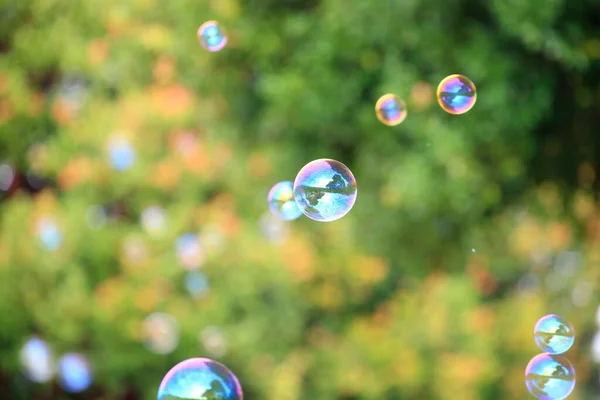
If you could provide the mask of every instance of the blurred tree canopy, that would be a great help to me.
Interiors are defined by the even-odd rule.
[[[578,341],[568,355],[578,374],[575,398],[587,399],[599,390],[598,373],[589,352],[600,283],[600,213],[597,199],[600,109],[600,3],[596,0],[491,0],[487,2],[424,0],[20,0],[0,0],[0,162],[11,166],[15,174],[0,194],[0,398],[30,399],[71,398],[53,384],[25,385],[19,370],[19,352],[27,336],[38,333],[59,352],[80,351],[88,357],[95,373],[94,386],[76,399],[153,399],[164,373],[183,358],[211,355],[197,337],[204,328],[217,325],[226,332],[228,351],[217,357],[237,374],[249,399],[526,399],[524,367],[537,352],[531,331],[538,318],[547,313],[561,313],[575,325]],[[355,208],[340,221],[323,225],[304,218],[280,226],[265,218],[267,190],[277,181],[292,180],[303,165],[316,158],[335,158],[352,168],[360,190]],[[212,285],[207,296],[195,300],[186,292],[174,245],[179,236],[188,232],[198,233],[206,247],[205,271]],[[462,117],[445,114],[436,104],[435,89],[440,80],[453,73],[466,74],[478,87],[476,107]],[[152,354],[143,345],[142,320],[155,311],[171,313],[181,326],[180,345],[169,355]],[[392,92],[408,102],[408,119],[394,129],[378,123],[373,108],[379,96]],[[215,19],[227,30],[229,45],[218,54],[203,51],[195,34],[202,21]],[[133,167],[122,170],[111,168],[108,152],[114,135],[127,139],[136,151]],[[168,218],[162,235],[150,235],[139,220],[148,206],[162,206]],[[54,249],[42,246],[36,228],[41,217],[55,218],[63,241]]]

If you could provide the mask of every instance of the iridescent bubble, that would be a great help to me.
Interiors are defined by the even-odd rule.
[[[198,269],[203,265],[205,257],[205,252],[198,235],[192,233],[188,233],[179,237],[176,242],[176,251],[179,261],[184,268],[189,270]]]
[[[158,206],[152,206],[143,210],[141,216],[141,223],[143,227],[148,233],[156,236],[164,232],[165,227],[166,223],[166,214],[163,208]]]
[[[228,348],[228,344],[226,336],[224,330],[216,326],[210,326],[203,329],[200,334],[199,338],[206,353],[213,357],[223,357],[227,352]]]
[[[193,358],[184,361],[176,365],[166,374],[161,383],[158,391],[157,400],[243,400],[243,395],[241,386],[236,376],[225,366],[215,361],[204,358]]]
[[[199,298],[205,296],[210,288],[208,280],[205,274],[199,271],[190,271],[185,276],[185,285],[187,289],[191,296],[195,298]]]
[[[54,365],[54,357],[51,348],[45,341],[38,337],[32,336],[25,343],[20,353],[20,361],[23,372],[26,377],[33,382],[42,383],[49,381],[53,377],[55,372]]]
[[[110,165],[116,170],[120,171],[124,171],[130,168],[134,163],[136,158],[136,154],[135,150],[129,141],[122,137],[114,137],[109,141],[108,148],[108,152]]]
[[[226,45],[228,40],[226,35],[217,22],[212,20],[206,22],[202,24],[198,30],[197,34],[202,47],[211,52],[216,52],[223,49]]]
[[[276,184],[272,187],[268,194],[269,209],[273,215],[283,220],[294,220],[300,217],[302,213],[298,207],[294,198],[293,183],[290,181],[284,181]]]
[[[61,357],[58,362],[58,372],[59,382],[61,386],[65,391],[73,393],[78,393],[87,389],[91,384],[93,379],[91,369],[89,363],[83,355],[75,353],[68,353]]]
[[[525,372],[525,377],[527,389],[532,395],[541,400],[556,400],[566,398],[573,390],[576,383],[576,379],[574,367],[566,357],[559,355],[552,355],[544,353],[536,356],[528,363]]]
[[[407,116],[407,110],[405,102],[403,100],[399,99],[393,94],[386,94],[379,98],[375,106],[376,115],[379,121],[388,126],[394,126],[403,122]]]
[[[476,88],[472,81],[462,75],[454,74],[443,79],[438,86],[437,91],[437,96],[438,102],[442,109],[448,113],[457,115],[466,113],[473,107],[477,99]]]
[[[60,230],[55,220],[49,217],[44,217],[39,220],[36,227],[36,232],[41,243],[43,248],[48,251],[55,251],[61,246],[62,242],[62,235]]]
[[[301,211],[308,217],[316,221],[328,222],[336,220],[347,214],[355,203],[357,195],[357,188],[356,181],[352,173],[343,163],[330,159],[318,159],[307,164],[299,172],[294,183],[294,193],[296,201]]]
[[[557,315],[551,314],[543,317],[537,322],[534,328],[534,334],[535,342],[542,351],[552,354],[561,354],[569,350],[575,341],[574,329],[572,324],[564,318]]]
[[[178,322],[170,315],[165,313],[157,312],[146,317],[143,324],[143,336],[146,347],[152,352],[158,354],[168,354],[175,350],[175,349],[179,343],[180,333]]]

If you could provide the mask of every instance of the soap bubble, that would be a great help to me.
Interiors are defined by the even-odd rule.
[[[399,99],[393,94],[386,94],[379,98],[375,106],[376,115],[379,121],[388,126],[394,126],[403,122],[407,116],[407,110],[405,102],[403,100]]]
[[[541,400],[556,400],[563,399],[569,395],[574,389],[576,382],[575,371],[573,366],[569,360],[565,357],[560,355],[552,355],[544,353],[536,356],[530,361],[526,368],[525,375],[526,385],[528,390],[532,395]]]
[[[56,222],[53,218],[49,217],[42,217],[38,222],[36,226],[36,233],[41,243],[43,248],[48,251],[55,251],[61,246],[62,242],[62,235],[60,230]]]
[[[298,207],[294,198],[293,183],[290,181],[284,181],[276,184],[272,187],[268,194],[269,209],[273,215],[283,220],[294,220],[300,217],[302,213]]]
[[[202,400],[206,399],[217,400],[242,400],[243,396],[242,389],[238,380],[234,374],[225,366],[215,361],[204,358],[193,358],[181,362],[175,366],[166,374],[161,383],[158,391],[157,400]]]
[[[534,328],[534,332],[535,342],[542,351],[552,354],[562,354],[570,349],[575,340],[574,329],[571,323],[561,316],[551,314],[543,317],[537,322]]]
[[[199,298],[207,294],[209,287],[209,283],[206,275],[199,271],[191,271],[186,274],[184,279],[185,281],[185,285],[189,293],[195,298]]]
[[[463,75],[454,74],[443,79],[438,86],[437,91],[437,96],[438,102],[442,109],[448,113],[457,115],[466,113],[473,107],[477,99],[476,88],[472,81]]]
[[[152,235],[158,235],[164,232],[165,227],[166,223],[166,216],[165,212],[163,208],[158,206],[152,206],[143,210],[141,214],[141,223],[146,232]]]
[[[136,154],[135,150],[129,141],[125,138],[116,136],[109,141],[108,148],[109,161],[112,168],[119,171],[124,171],[130,168],[134,163],[136,158]]]
[[[197,33],[198,37],[203,48],[207,50],[212,52],[216,52],[222,50],[226,45],[228,40],[227,37],[221,28],[219,24],[215,21],[207,21],[200,26]]]
[[[165,313],[157,312],[146,317],[143,324],[143,336],[146,347],[152,352],[158,354],[168,354],[175,350],[175,349],[179,343],[180,335],[179,326],[176,320],[170,315]]]
[[[228,347],[228,342],[224,330],[216,326],[210,326],[203,329],[199,335],[199,339],[206,353],[213,357],[223,357],[227,353]]]
[[[92,384],[92,373],[89,364],[83,355],[75,353],[68,353],[61,357],[58,362],[58,372],[59,382],[61,386],[65,391],[73,393],[78,393],[87,389]]]
[[[203,265],[205,257],[205,252],[198,235],[192,233],[188,233],[179,237],[176,242],[176,251],[179,261],[184,268],[189,270],[198,269]]]
[[[591,354],[592,360],[596,363],[600,363],[600,331],[597,331],[594,336],[592,340],[591,347]]]
[[[32,336],[25,343],[20,353],[20,361],[23,372],[26,377],[33,382],[42,383],[49,381],[53,376],[55,372],[54,367],[54,359],[52,351],[50,347],[45,341],[38,337]]]
[[[357,187],[355,179],[351,171],[343,164],[337,161],[329,159],[318,159],[307,164],[299,172],[294,183],[294,193],[296,201],[301,211],[308,217],[317,221],[327,222],[336,220],[347,214],[353,206],[357,196]]]

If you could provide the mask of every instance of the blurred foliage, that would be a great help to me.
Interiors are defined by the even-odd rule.
[[[562,313],[577,327],[577,342],[568,354],[578,373],[578,385],[572,398],[587,399],[599,391],[598,368],[592,364],[589,350],[600,283],[600,212],[597,200],[600,108],[600,24],[597,0],[495,0],[487,2],[424,0],[176,0],[0,0],[0,161],[14,166],[17,175],[0,204],[0,398],[71,399],[53,385],[24,385],[18,366],[18,353],[26,337],[37,332],[59,352],[80,351],[90,358],[95,374],[94,386],[76,399],[153,399],[164,372],[183,359],[207,354],[197,336],[208,325],[225,329],[229,351],[219,359],[239,375],[248,399],[527,399],[523,376],[525,365],[538,352],[531,335],[536,320],[546,313]],[[327,224],[302,219],[285,225],[290,235],[275,242],[262,234],[259,221],[266,210],[266,194],[273,183],[292,179],[305,162],[324,157],[338,159],[354,170],[360,190],[357,205],[343,220]],[[198,232],[205,242],[213,238],[204,269],[212,284],[209,295],[193,300],[181,284],[184,273],[175,256],[175,239],[186,232]],[[463,73],[477,84],[479,98],[473,110],[464,116],[448,116],[436,105],[435,88],[440,80],[451,73]],[[172,314],[181,326],[181,345],[170,355],[151,354],[141,342],[140,324],[154,310]],[[372,110],[378,97],[391,91],[408,101],[408,119],[396,128],[382,126]],[[218,20],[229,33],[229,46],[215,55],[202,50],[194,33],[208,19]],[[116,133],[130,140],[138,153],[132,169],[113,171],[107,160],[107,143]],[[43,249],[35,233],[36,222],[45,215],[57,219],[64,243],[54,252]],[[150,235],[139,225],[140,212],[153,204],[166,208],[168,230],[160,237]],[[108,223],[99,227],[89,221],[91,207],[107,211]],[[126,250],[133,239],[143,250],[134,258]]]

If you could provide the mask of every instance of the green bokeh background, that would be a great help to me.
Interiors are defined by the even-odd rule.
[[[19,175],[0,203],[0,399],[153,399],[165,371],[182,359],[212,354],[197,336],[208,326],[222,328],[228,350],[216,358],[237,373],[248,400],[487,399],[528,399],[522,374],[529,359],[538,353],[531,331],[538,318],[548,313],[562,314],[575,325],[578,340],[568,356],[577,369],[578,384],[571,399],[593,399],[600,391],[598,367],[593,364],[590,343],[596,329],[595,314],[600,298],[600,221],[598,177],[600,106],[600,22],[597,0],[445,0],[0,0],[0,162],[10,164]],[[299,169],[312,159],[337,158],[353,170],[360,188],[357,203],[349,215],[334,223],[319,223],[304,218],[285,224],[275,241],[261,232],[268,190],[277,181],[292,180]],[[27,382],[20,372],[19,350],[31,334],[39,334],[59,353],[75,350],[88,356],[95,373],[94,386],[80,395],[67,395],[53,382],[40,385]],[[195,300],[182,288],[185,271],[178,263],[174,243],[185,232],[199,233],[207,245],[204,271],[212,284],[207,296]],[[453,72],[467,75],[479,88],[476,106],[462,117],[445,114],[436,103],[435,90],[439,81]],[[170,355],[154,355],[144,347],[140,325],[151,312],[170,312],[182,330],[179,347]],[[375,119],[374,104],[384,93],[394,93],[408,102],[408,119],[397,127],[386,127]],[[138,152],[134,168],[121,172],[109,168],[106,145],[115,134],[128,138]],[[228,47],[215,54],[202,50],[195,35],[200,23],[217,19],[228,32]],[[45,251],[34,229],[43,216],[56,219],[64,239],[57,251]],[[150,235],[139,223],[142,210],[151,205],[164,206],[168,219],[163,235]],[[88,223],[91,206],[105,207],[110,217],[102,227]],[[45,178],[44,186],[26,181],[27,174]]]

